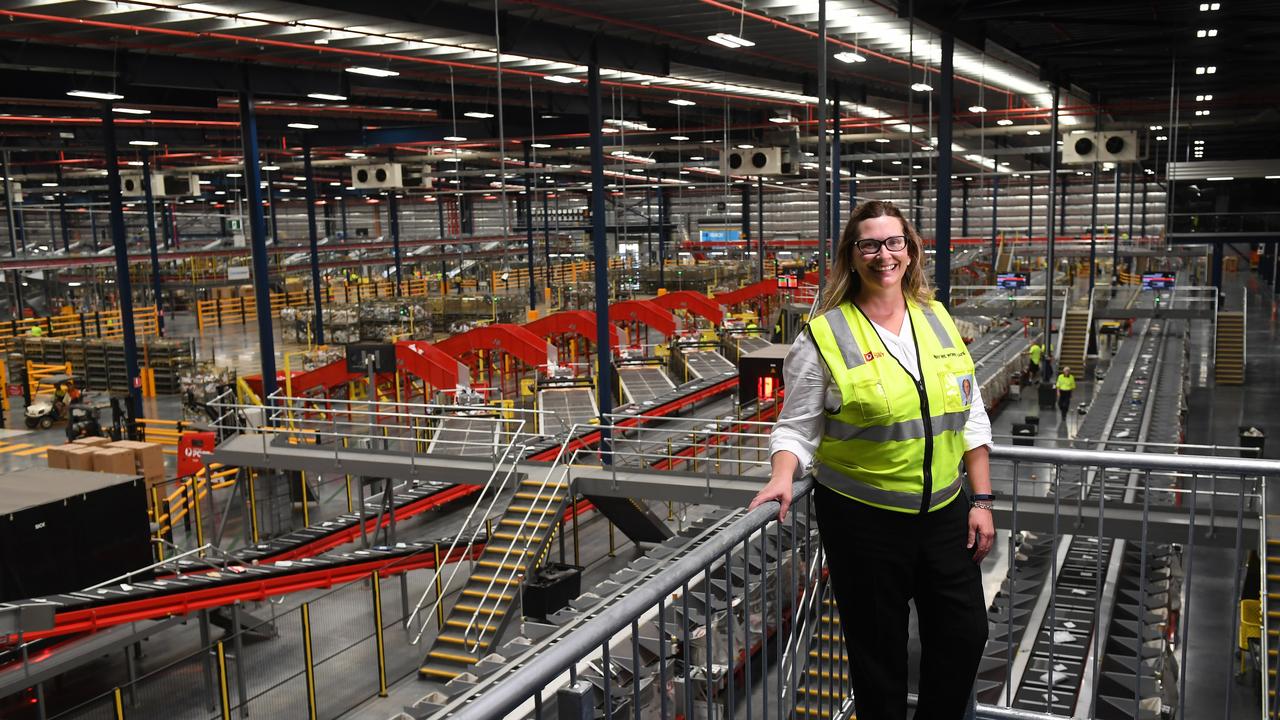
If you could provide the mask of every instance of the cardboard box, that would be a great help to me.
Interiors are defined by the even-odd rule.
[[[49,447],[46,454],[47,458],[48,467],[59,469],[70,469],[69,454],[73,451],[81,449],[86,446],[74,444],[67,444],[60,446]]]
[[[134,455],[133,451],[127,448],[115,448],[107,447],[95,449],[92,454],[93,469],[98,472],[104,472],[125,475],[136,475]]]
[[[72,441],[75,444],[85,446],[95,446],[106,445],[111,442],[109,438],[97,436],[88,436]]]
[[[162,446],[156,443],[132,441],[117,441],[111,443],[106,447],[126,449],[133,453],[136,473],[149,480],[164,479],[166,473]]]
[[[83,445],[74,445],[73,447],[63,446],[66,449],[67,469],[76,470],[90,471],[94,470],[93,456],[95,453],[95,447]]]

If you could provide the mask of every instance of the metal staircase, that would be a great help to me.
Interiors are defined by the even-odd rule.
[[[1071,367],[1078,378],[1082,375],[1088,344],[1088,338],[1091,315],[1089,308],[1081,309],[1068,309],[1065,315],[1065,324],[1061,334],[1061,350],[1058,363],[1058,368]]]
[[[490,527],[487,545],[449,613],[438,613],[440,631],[419,670],[423,678],[447,681],[466,673],[495,647],[512,616],[516,600],[524,582],[543,561],[568,503],[568,481],[553,481],[550,474],[544,479],[522,479],[508,507]]]
[[[841,707],[851,691],[849,660],[846,650],[838,611],[828,582],[824,584],[817,629],[808,652],[808,665],[798,684],[794,712],[796,720],[807,718],[824,718],[845,717],[841,713]]]
[[[1215,342],[1215,360],[1214,367],[1215,383],[1222,385],[1243,385],[1245,378],[1245,345],[1244,312],[1238,311],[1220,311],[1217,315]]]

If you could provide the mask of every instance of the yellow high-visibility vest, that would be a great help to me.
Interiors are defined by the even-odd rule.
[[[879,508],[908,513],[934,511],[950,503],[961,491],[960,468],[965,450],[964,429],[976,392],[975,366],[955,325],[939,302],[923,306],[907,301],[922,377],[918,383],[887,349],[870,320],[855,306],[848,302],[810,321],[809,329],[840,392],[842,405],[838,413],[828,413],[817,455],[816,479],[835,492]]]
[[[1070,391],[1076,389],[1076,381],[1074,376],[1069,376],[1061,373],[1057,378],[1056,383],[1057,390]]]

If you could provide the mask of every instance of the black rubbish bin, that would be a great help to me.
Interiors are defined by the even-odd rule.
[[[1054,409],[1056,405],[1056,389],[1052,384],[1046,383],[1039,384],[1038,397],[1038,404],[1040,409]]]
[[[1239,445],[1243,448],[1257,448],[1256,454],[1246,449],[1241,449],[1241,456],[1248,458],[1258,458],[1263,457],[1266,434],[1262,427],[1254,425],[1248,426],[1240,426],[1238,435]]]
[[[1023,446],[1034,446],[1036,437],[1038,433],[1038,426],[1026,423],[1015,423],[1012,430],[1013,436],[1013,444]]]
[[[1038,426],[1040,422],[1040,417],[1036,415],[1026,415],[1023,422],[1029,425]]]

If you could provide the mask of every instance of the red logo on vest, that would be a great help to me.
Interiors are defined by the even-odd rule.
[[[874,352],[869,351],[864,354],[864,361],[868,362],[872,361],[875,357]]]

